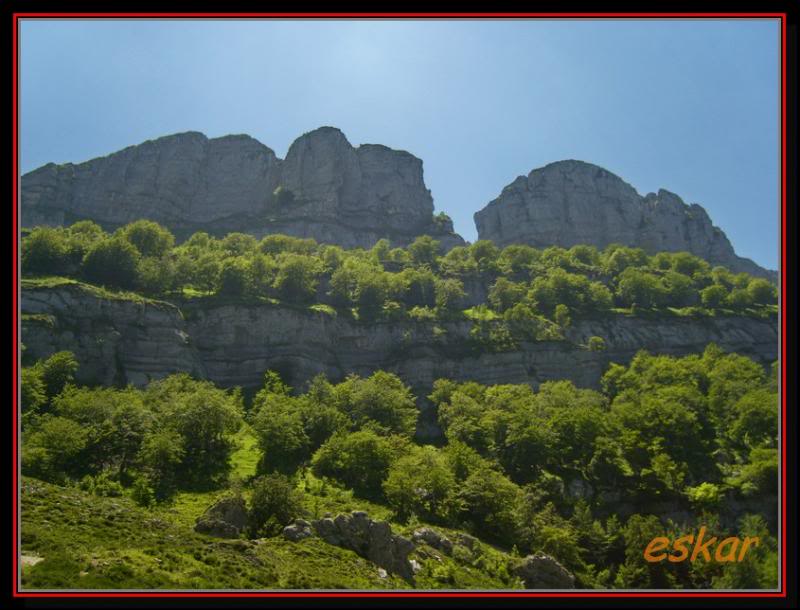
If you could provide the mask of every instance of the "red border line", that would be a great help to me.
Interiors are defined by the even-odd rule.
[[[14,354],[15,381],[13,385],[13,481],[14,561],[15,570],[12,597],[75,598],[167,597],[171,598],[226,597],[231,598],[282,597],[359,597],[368,598],[391,597],[430,597],[527,598],[555,597],[602,598],[785,598],[787,577],[786,556],[787,489],[786,476],[786,312],[786,39],[787,13],[730,12],[680,13],[648,12],[608,13],[476,12],[405,13],[375,12],[344,12],[310,13],[276,12],[232,13],[218,12],[196,13],[132,13],[128,12],[36,13],[12,13],[13,30],[12,37],[13,150],[12,155],[13,187],[13,284]],[[180,592],[172,591],[122,592],[40,592],[19,590],[18,523],[18,423],[17,412],[18,398],[19,353],[18,184],[18,35],[19,19],[59,18],[69,19],[84,18],[129,18],[150,19],[154,18],[194,20],[206,18],[244,19],[249,18],[324,19],[468,19],[485,18],[494,20],[524,18],[583,19],[674,19],[737,18],[781,19],[781,260],[780,269],[781,297],[780,306],[781,322],[780,353],[782,432],[781,455],[782,491],[781,590],[765,592],[670,591],[666,592],[630,591],[519,592],[501,591],[494,592],[382,591],[334,591],[330,592],[308,591]]]

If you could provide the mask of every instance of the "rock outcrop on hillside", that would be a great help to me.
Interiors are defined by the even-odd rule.
[[[641,196],[633,187],[614,174],[598,166],[580,161],[566,160],[550,164],[519,177],[503,189],[499,196],[474,215],[479,238],[491,240],[501,246],[517,243],[538,247],[559,246],[567,248],[582,243],[602,248],[613,243],[642,248],[651,254],[662,251],[688,251],[717,265],[775,280],[777,273],[759,267],[751,260],[737,256],[725,233],[713,224],[703,207],[697,204],[686,205],[679,196],[665,190]]]
[[[540,552],[524,558],[514,569],[514,573],[522,579],[526,589],[549,589],[554,590],[575,588],[575,577],[554,558]]]
[[[719,316],[711,318],[662,317],[654,319],[611,314],[599,319],[574,319],[563,340],[522,341],[515,350],[496,352],[476,347],[470,337],[471,323],[466,320],[434,323],[407,321],[367,324],[321,312],[268,304],[230,304],[209,302],[181,310],[170,304],[104,298],[78,284],[26,289],[22,292],[22,336],[26,357],[40,359],[60,350],[72,350],[81,364],[77,377],[80,382],[133,384],[138,385],[183,370],[223,386],[258,387],[266,370],[277,370],[290,385],[300,390],[319,372],[339,381],[352,372],[366,377],[379,368],[398,374],[419,396],[427,396],[435,379],[473,380],[483,384],[528,383],[535,387],[545,381],[567,379],[582,387],[596,388],[609,363],[627,363],[641,348],[656,353],[680,356],[702,351],[708,343],[715,342],[724,350],[738,352],[766,365],[778,358],[778,321],[735,316]],[[437,435],[433,414],[423,409],[419,432],[423,436]],[[593,352],[585,346],[592,335],[604,338],[606,350]]]
[[[413,581],[413,565],[407,556],[416,548],[414,544],[408,539],[393,533],[390,524],[385,521],[372,520],[364,511],[354,511],[350,514],[341,514],[334,518],[327,517],[311,522],[311,526],[319,537],[329,544],[349,549],[380,567],[409,581]]]
[[[194,531],[222,538],[237,538],[243,532],[247,525],[248,517],[247,507],[242,497],[238,496],[230,496],[221,499],[211,506],[197,519]]]
[[[447,218],[435,218],[432,197],[423,180],[422,161],[409,153],[370,143],[353,148],[341,131],[332,127],[323,127],[300,136],[291,146],[285,160],[279,159],[271,149],[247,135],[234,135],[210,139],[201,133],[189,132],[158,138],[103,157],[77,164],[49,164],[23,175],[21,186],[22,226],[70,224],[79,219],[91,219],[109,229],[143,218],[157,221],[183,237],[200,230],[219,235],[234,231],[263,235],[283,233],[348,247],[371,247],[378,239],[387,238],[395,245],[406,245],[424,233],[438,238],[446,249],[464,243]]]

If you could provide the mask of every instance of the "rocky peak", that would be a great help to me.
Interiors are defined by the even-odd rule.
[[[185,132],[151,140],[81,164],[47,165],[22,176],[22,226],[70,224],[81,219],[91,219],[110,229],[143,217],[162,223],[182,238],[200,229],[217,235],[237,230],[254,234],[284,233],[348,247],[369,247],[383,237],[398,245],[406,245],[422,234],[431,234],[448,247],[465,243],[444,223],[434,223],[431,192],[425,187],[421,161],[409,153],[374,144],[353,147],[339,128],[322,127],[300,136],[290,147],[285,160],[279,159],[271,149],[249,136],[241,134],[210,139],[198,132]]]
[[[651,253],[662,251],[688,251],[714,264],[772,279],[776,277],[775,272],[763,269],[750,260],[737,256],[723,231],[713,225],[706,211],[698,204],[687,205],[678,195],[664,189],[642,196],[629,183],[601,167],[575,159],[556,162],[534,170],[526,177],[520,176],[502,190],[499,196],[474,215],[479,239],[489,239],[502,246],[514,243],[528,244],[536,247],[559,246],[567,248],[579,244],[587,244],[602,248],[614,242],[642,248]]]

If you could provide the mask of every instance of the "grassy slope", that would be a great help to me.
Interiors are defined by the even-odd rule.
[[[377,566],[350,551],[326,544],[315,538],[296,543],[277,538],[259,540],[220,540],[193,532],[194,521],[226,490],[205,492],[180,492],[171,504],[150,510],[137,507],[127,498],[104,498],[87,494],[75,488],[61,487],[26,477],[22,490],[22,555],[43,560],[23,567],[23,589],[69,588],[220,589],[385,589],[408,588],[412,585],[396,577],[380,578]],[[479,552],[456,560],[424,546],[414,556],[422,566],[413,586],[426,589],[447,588],[497,589],[522,586],[507,574],[508,555],[483,544]],[[352,492],[321,481],[307,472],[297,485],[304,491],[306,514],[312,518],[364,509],[373,519],[388,520],[392,515],[387,507],[354,497]],[[255,439],[245,426],[236,437],[239,445],[232,457],[232,472],[242,480],[254,474],[258,456]],[[414,526],[391,523],[394,531],[410,537]]]
[[[305,588],[404,588],[409,586],[397,577],[380,578],[376,566],[353,553],[312,538],[295,544],[276,537],[257,542],[242,540],[221,540],[194,533],[186,524],[168,519],[164,514],[135,507],[127,498],[97,498],[74,489],[55,486],[33,479],[25,479],[22,485],[22,555],[44,557],[43,561],[23,568],[22,585],[25,589],[69,588],[92,589],[102,588],[187,589],[211,588],[234,589]]]

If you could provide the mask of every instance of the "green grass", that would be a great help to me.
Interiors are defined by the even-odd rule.
[[[280,537],[255,540],[214,538],[193,532],[194,521],[221,492],[179,493],[172,506],[147,509],[136,506],[127,497],[111,498],[91,496],[74,487],[62,487],[25,477],[22,482],[21,540],[22,554],[42,558],[40,562],[22,567],[22,590],[47,589],[377,589],[420,588],[491,589],[521,587],[519,581],[509,576],[509,555],[480,542],[473,553],[461,548],[451,556],[421,544],[410,556],[422,565],[412,584],[395,576],[381,577],[376,565],[350,551],[330,545],[315,537],[294,543]],[[332,486],[324,492],[313,489],[313,477],[306,499],[312,502],[316,492],[324,499],[324,507],[335,513],[366,510],[373,519],[389,519],[389,509],[351,496]],[[416,525],[391,524],[393,531],[410,537]],[[438,528],[453,539],[457,531]]]
[[[336,309],[329,305],[325,304],[315,304],[308,307],[309,310],[325,314],[333,318],[337,317],[337,313]]]
[[[232,475],[244,480],[256,473],[257,465],[260,458],[260,452],[258,448],[257,440],[251,428],[245,423],[234,438],[237,448],[233,453],[231,457]]]
[[[488,308],[484,308],[477,306],[463,310],[463,313],[466,318],[477,321],[488,321],[498,319],[502,319],[502,316],[493,310]]]
[[[52,328],[56,326],[56,320],[55,316],[48,314],[33,314],[22,312],[21,319],[22,323],[37,324]]]
[[[34,277],[26,277],[21,279],[21,286],[22,290],[48,289],[72,286],[91,294],[96,297],[101,298],[136,302],[157,305],[161,304],[172,305],[166,301],[146,297],[136,292],[106,288],[105,287],[83,282],[70,278],[58,276],[38,276]]]
[[[23,554],[41,556],[44,561],[22,568],[22,589],[98,588],[121,589],[196,589],[200,588],[243,589],[315,588],[324,589],[359,588],[404,588],[410,586],[397,577],[380,578],[375,565],[347,550],[313,539],[294,544],[277,537],[258,541],[216,539],[199,534],[162,512],[139,508],[126,498],[98,498],[71,488],[58,487],[33,479],[23,479],[21,543]]]

